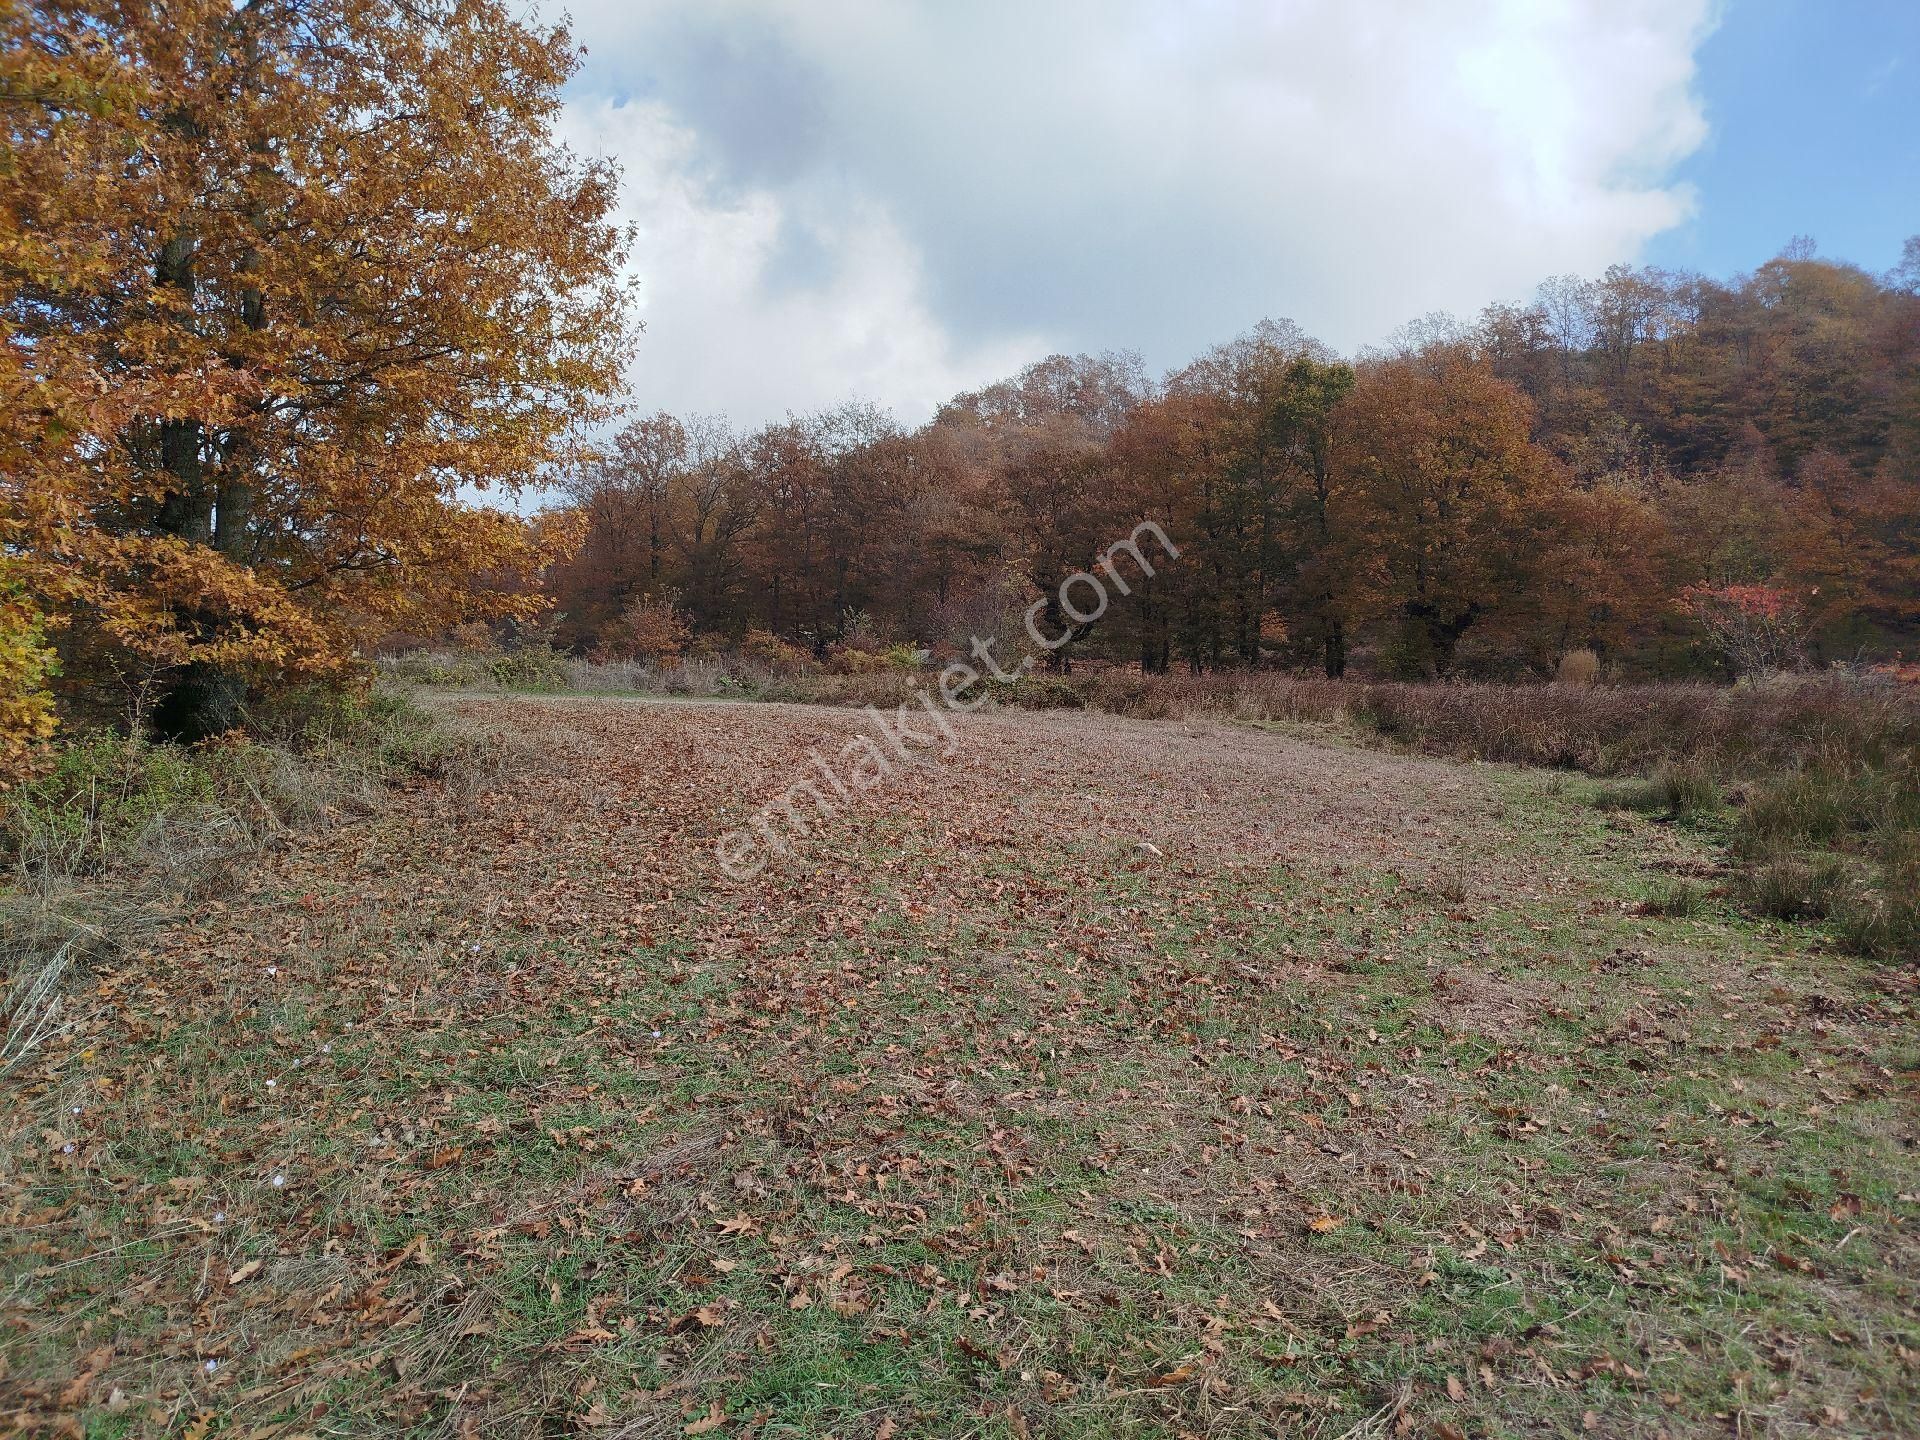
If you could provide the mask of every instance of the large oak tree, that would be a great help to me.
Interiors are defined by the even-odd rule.
[[[369,634],[528,605],[528,588],[501,581],[545,563],[543,534],[471,497],[524,486],[572,460],[616,385],[626,328],[612,172],[572,156],[554,137],[560,89],[578,62],[569,37],[493,0],[172,0],[166,6],[54,0],[0,9],[6,151],[0,170],[0,498],[13,586],[51,621],[70,664],[145,681],[162,731],[191,739],[230,727],[249,683],[331,669]]]

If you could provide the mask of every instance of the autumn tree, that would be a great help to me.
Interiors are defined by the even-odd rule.
[[[1294,618],[1299,640],[1317,652],[1324,672],[1334,679],[1344,675],[1353,615],[1352,578],[1362,537],[1355,529],[1356,510],[1340,488],[1343,473],[1334,460],[1337,415],[1356,384],[1351,366],[1303,354],[1287,365],[1265,399],[1262,430],[1264,442],[1284,465],[1289,480],[1287,512],[1292,570],[1286,585],[1289,612]]]
[[[1372,608],[1391,624],[1397,667],[1429,676],[1450,670],[1460,641],[1472,627],[1496,612],[1529,601],[1535,584],[1536,531],[1550,511],[1554,482],[1549,458],[1528,440],[1532,410],[1525,397],[1468,353],[1450,349],[1424,355],[1398,356],[1361,368],[1350,400],[1343,406],[1335,442],[1354,533],[1367,535],[1365,585]]]
[[[1061,594],[1068,577],[1094,567],[1106,544],[1123,533],[1111,502],[1115,488],[1108,463],[1110,443],[1147,394],[1147,381],[1135,355],[1051,356],[1027,368],[1014,380],[953,400],[941,413],[936,423],[972,430],[985,452],[995,481],[994,505],[1003,520],[1007,558],[1032,589],[1038,609],[1032,628],[1049,641],[1048,668],[1069,671],[1075,650],[1106,617],[1104,611],[1090,619],[1075,619],[1075,603]]]
[[[557,632],[568,642],[586,649],[602,639],[602,629],[622,617],[638,596],[668,596],[681,582],[675,557],[677,514],[688,466],[689,440],[686,425],[671,415],[660,413],[632,422],[586,462],[563,473],[559,489],[584,531],[580,546],[552,569],[547,582],[558,603]]]
[[[1920,297],[1920,235],[1915,235],[1905,240],[1901,261],[1887,277],[1891,287]]]
[[[154,10],[55,0],[3,10],[7,164],[0,168],[0,327],[7,398],[4,516],[24,587],[79,670],[141,670],[158,680],[157,727],[188,739],[229,728],[250,683],[334,670],[366,636],[391,628],[426,629],[473,612],[517,613],[542,602],[527,586],[474,581],[535,570],[551,557],[537,530],[467,497],[531,484],[570,459],[615,388],[625,333],[611,171],[573,158],[552,136],[562,88],[578,59],[565,31],[530,23],[496,0],[191,0]]]

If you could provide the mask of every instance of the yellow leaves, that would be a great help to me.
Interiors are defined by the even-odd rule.
[[[8,570],[18,568],[8,557],[0,554],[0,790],[37,769],[56,727],[53,703],[47,685],[55,669],[55,656],[44,643],[44,619],[38,610],[26,600],[17,581],[9,581]]]
[[[391,0],[321,0],[294,10],[183,0],[164,13],[83,6],[88,43],[56,43],[58,20],[5,20],[5,87],[22,111],[0,180],[0,544],[48,625],[83,619],[68,643],[78,669],[148,679],[190,663],[308,676],[337,671],[354,649],[395,628],[433,629],[466,615],[528,616],[544,606],[532,578],[577,540],[565,521],[536,524],[462,501],[472,490],[518,491],[569,460],[617,387],[628,333],[615,193],[607,167],[569,157],[550,134],[559,88],[578,60],[564,32],[522,22],[499,4],[406,8]],[[9,763],[46,728],[40,653],[0,616],[0,756]],[[286,63],[252,65],[257,44]]]
[[[1337,1229],[1345,1223],[1344,1218],[1324,1213],[1308,1221],[1308,1229],[1317,1234],[1327,1234]]]

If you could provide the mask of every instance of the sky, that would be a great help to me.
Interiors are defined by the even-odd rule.
[[[1822,251],[1886,270],[1920,217],[1920,2],[1900,0],[969,0],[568,0],[586,62],[569,93],[563,133],[578,151],[619,161],[645,325],[627,377],[638,408],[724,414],[747,426],[852,398],[876,401],[913,424],[947,398],[1055,351],[1133,350],[1162,372],[1270,317],[1287,317],[1347,353],[1435,310],[1471,318],[1488,302],[1523,300],[1549,274],[1595,275],[1617,261],[1736,273],[1807,233]]]

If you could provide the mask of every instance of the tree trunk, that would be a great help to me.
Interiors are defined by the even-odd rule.
[[[236,532],[232,520],[218,512],[204,475],[205,428],[198,419],[181,418],[164,421],[160,428],[160,461],[171,482],[154,518],[157,530],[192,545],[214,545],[217,524],[226,540]],[[244,679],[224,668],[199,660],[186,665],[154,709],[152,727],[160,738],[192,743],[229,731],[237,724],[246,689]],[[195,244],[190,236],[178,235],[166,242],[156,263],[156,282],[192,294],[195,284],[194,266]],[[219,623],[219,617],[204,611],[188,611],[177,617],[182,627],[197,638],[206,639]],[[232,503],[244,514],[248,497],[235,495]]]
[[[1336,617],[1328,616],[1323,641],[1323,668],[1328,678],[1343,679],[1347,658],[1347,643],[1343,623]]]

